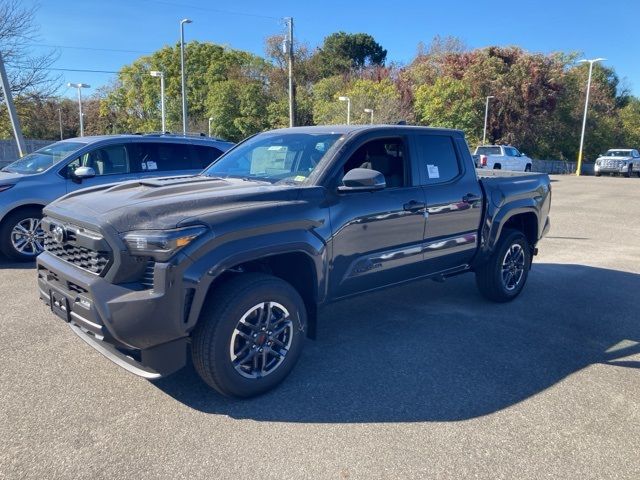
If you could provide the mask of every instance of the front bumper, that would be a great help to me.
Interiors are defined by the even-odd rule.
[[[595,165],[593,170],[597,173],[627,173],[628,171],[629,166],[627,165],[618,167],[614,166],[605,166]]]
[[[138,285],[115,285],[96,275],[78,268],[45,251],[37,260],[39,294],[41,299],[85,341],[111,360],[135,374],[148,378],[157,378],[174,372],[185,365],[188,335],[185,318],[188,311],[184,308],[186,299],[181,288],[164,288],[176,284],[174,268],[169,264],[155,264],[154,289],[143,289]]]

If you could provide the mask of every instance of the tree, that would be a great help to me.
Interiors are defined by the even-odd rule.
[[[640,149],[640,99],[635,97],[629,99],[627,104],[620,112],[620,116],[622,124],[622,135],[621,146],[626,146],[630,148]]]
[[[340,76],[334,76],[319,81],[315,84],[313,92],[314,114],[314,122],[318,124],[346,124],[346,103],[338,100],[338,96],[348,96],[351,101],[351,124],[366,124],[370,122],[370,114],[364,112],[365,107],[374,110],[374,123],[395,123],[402,119],[402,112],[400,96],[392,81],[388,79],[377,81],[366,79],[357,79],[349,82]]]
[[[341,31],[332,34],[325,38],[323,44],[314,57],[314,61],[323,77],[348,73],[352,70],[360,70],[368,66],[376,65],[381,66],[385,63],[387,52],[371,35],[364,33],[349,34]]]
[[[53,51],[40,55],[32,55],[29,51],[29,44],[38,40],[38,28],[35,22],[36,7],[27,7],[19,0],[0,0],[0,50],[6,66],[12,93],[16,96],[27,94],[39,97],[48,97],[59,87],[59,77],[52,77],[47,69],[57,60],[57,53]],[[4,98],[0,90],[0,99]]]
[[[418,122],[427,125],[438,127],[461,129],[467,133],[467,140],[471,143],[476,143],[481,139],[482,131],[482,100],[478,97],[474,97],[470,85],[463,80],[459,80],[448,77],[440,77],[432,85],[424,84],[417,88],[415,96],[415,111]]]

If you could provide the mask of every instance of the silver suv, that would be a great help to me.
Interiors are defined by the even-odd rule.
[[[117,135],[74,138],[53,143],[10,164],[0,171],[0,250],[10,259],[18,261],[31,261],[43,250],[44,233],[40,226],[43,207],[55,199],[78,189],[151,177],[197,174],[230,148],[234,145],[222,140],[203,137],[193,137],[164,134],[147,134],[143,135]]]

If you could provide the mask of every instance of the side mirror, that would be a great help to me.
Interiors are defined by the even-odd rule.
[[[90,167],[80,167],[76,169],[73,173],[74,178],[78,180],[86,179],[95,177],[96,173],[94,169]]]
[[[343,185],[337,188],[339,192],[377,191],[386,188],[386,181],[384,175],[376,170],[359,168],[355,168],[346,173],[342,181]]]

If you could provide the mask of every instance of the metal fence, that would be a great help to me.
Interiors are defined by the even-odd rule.
[[[15,140],[0,140],[0,168],[3,167],[19,158],[19,154]],[[51,140],[40,140],[29,139],[25,140],[27,152],[31,152],[53,143]]]
[[[573,162],[558,160],[541,160],[533,159],[532,171],[537,172],[553,174],[575,174],[577,166],[577,162]],[[594,163],[583,163],[582,168],[582,175],[594,175]]]

